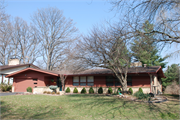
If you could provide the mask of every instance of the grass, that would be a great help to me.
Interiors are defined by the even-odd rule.
[[[0,115],[1,119],[179,119],[179,100],[174,101],[169,101],[161,103],[146,103],[129,101],[114,97],[99,95],[77,94],[73,95],[59,96],[37,95],[23,95],[5,96],[1,96],[1,113]]]

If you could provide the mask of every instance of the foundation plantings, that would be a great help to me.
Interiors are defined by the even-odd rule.
[[[65,92],[68,93],[70,93],[70,88],[68,87]]]
[[[73,91],[73,93],[78,93],[78,91],[76,87],[75,87]]]
[[[27,92],[32,92],[32,88],[30,87],[28,87],[27,90]]]
[[[84,93],[86,93],[86,91],[85,86],[81,91],[82,95]]]
[[[112,88],[110,86],[108,89],[108,94],[112,94]]]
[[[93,94],[94,92],[93,88],[91,87],[90,86],[89,93],[89,94]]]
[[[129,94],[132,95],[133,93],[133,92],[132,88],[129,88]]]
[[[98,94],[102,94],[103,92],[103,90],[101,86],[98,90]]]

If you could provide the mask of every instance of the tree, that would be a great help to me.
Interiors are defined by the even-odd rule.
[[[12,39],[14,44],[14,49],[13,51],[14,55],[12,55],[16,58],[19,58],[20,62],[24,64],[32,63],[40,56],[39,53],[39,40],[37,38],[37,33],[35,28],[32,27],[34,26],[28,26],[28,24],[22,19],[18,17],[16,17],[14,21],[14,26]]]
[[[144,0],[140,1],[134,0],[130,1],[124,0],[112,0],[111,2],[113,6],[113,9],[117,8],[118,11],[121,11],[121,14],[123,14],[123,11],[127,21],[131,18],[131,22],[129,26],[130,27],[134,30],[132,32],[138,36],[140,35],[142,36],[154,33],[156,34],[156,37],[154,37],[154,40],[163,44],[164,45],[168,45],[168,44],[172,45],[174,43],[175,45],[179,45],[180,41],[180,37],[179,35],[180,29],[179,31],[180,19],[180,1],[178,0]],[[139,31],[139,28],[141,28],[141,23],[145,21],[143,20],[147,20],[147,19],[152,23],[154,24],[154,29],[150,30],[152,31],[145,32]],[[179,54],[180,50],[177,50],[174,54],[176,53]]]
[[[176,81],[179,85],[179,77],[180,71],[179,73],[180,69],[180,66],[177,64],[173,64],[170,66],[168,66],[167,71],[166,69],[165,74],[166,78],[162,78],[162,84],[164,89],[167,88],[165,87],[169,85],[174,81]]]
[[[158,55],[159,51],[157,47],[158,45],[156,41],[154,41],[154,33],[153,33],[151,34],[150,34],[142,36],[137,36],[132,44],[131,49],[133,53],[133,57],[134,56],[136,61],[139,61],[143,63],[143,64],[147,64],[147,66],[159,66],[159,65],[163,68],[165,68],[166,63],[163,63],[163,62],[167,57],[162,58]],[[149,21],[145,21],[147,22],[143,23],[142,30],[139,30],[143,32],[148,32],[152,30],[153,28],[153,24],[150,24]]]
[[[60,63],[63,61],[66,56],[66,49],[68,49],[68,45],[72,43],[71,42],[77,39],[76,34],[77,30],[74,26],[73,20],[69,19],[67,19],[63,16],[63,12],[56,8],[52,8],[50,7],[48,8],[40,9],[36,12],[34,14],[32,17],[32,22],[34,23],[34,27],[36,28],[38,36],[38,38],[41,42],[41,53],[43,57],[43,59],[46,64],[46,69],[48,70],[52,70],[55,65],[55,64]]]
[[[121,31],[116,31],[116,29],[104,28],[104,27],[100,29],[95,27],[94,28],[89,35],[85,36],[83,36],[83,40],[79,42],[79,43],[77,46],[77,52],[78,50],[77,58],[83,59],[89,66],[94,67],[106,68],[112,70],[112,71],[119,80],[122,86],[122,90],[125,91],[127,91],[127,75],[128,69],[130,62],[131,55],[128,50],[127,46],[129,45],[129,40],[127,36],[124,35],[126,35],[126,31],[125,31],[122,26]]]
[[[0,36],[0,62],[2,65],[6,65],[8,64],[8,60],[12,57],[13,47],[13,43],[11,39],[12,37],[13,28],[11,23],[10,23],[9,19],[5,19],[7,20],[3,22],[3,26],[1,23],[2,27],[1,25]]]

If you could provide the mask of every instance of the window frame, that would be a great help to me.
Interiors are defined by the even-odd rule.
[[[77,76],[73,77],[73,86],[79,86],[79,76]],[[74,77],[78,77],[78,82],[74,82],[74,78],[76,78]],[[78,83],[78,85],[74,85],[74,83]]]
[[[90,86],[94,86],[94,76],[86,76],[86,80],[87,84],[85,85]],[[93,78],[93,82],[88,82],[88,77],[92,77]],[[93,85],[88,85],[88,83],[93,83]]]

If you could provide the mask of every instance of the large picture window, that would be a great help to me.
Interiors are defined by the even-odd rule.
[[[73,86],[79,86],[79,77],[73,77]]]
[[[78,75],[77,77],[73,77],[73,86],[80,86],[78,85],[83,86],[94,86],[94,77],[92,76],[81,76],[79,77]]]
[[[121,84],[118,78],[111,76],[107,76],[106,79],[106,86],[121,86]],[[127,84],[128,86],[132,86],[132,78],[133,77],[129,76],[127,78]]]

